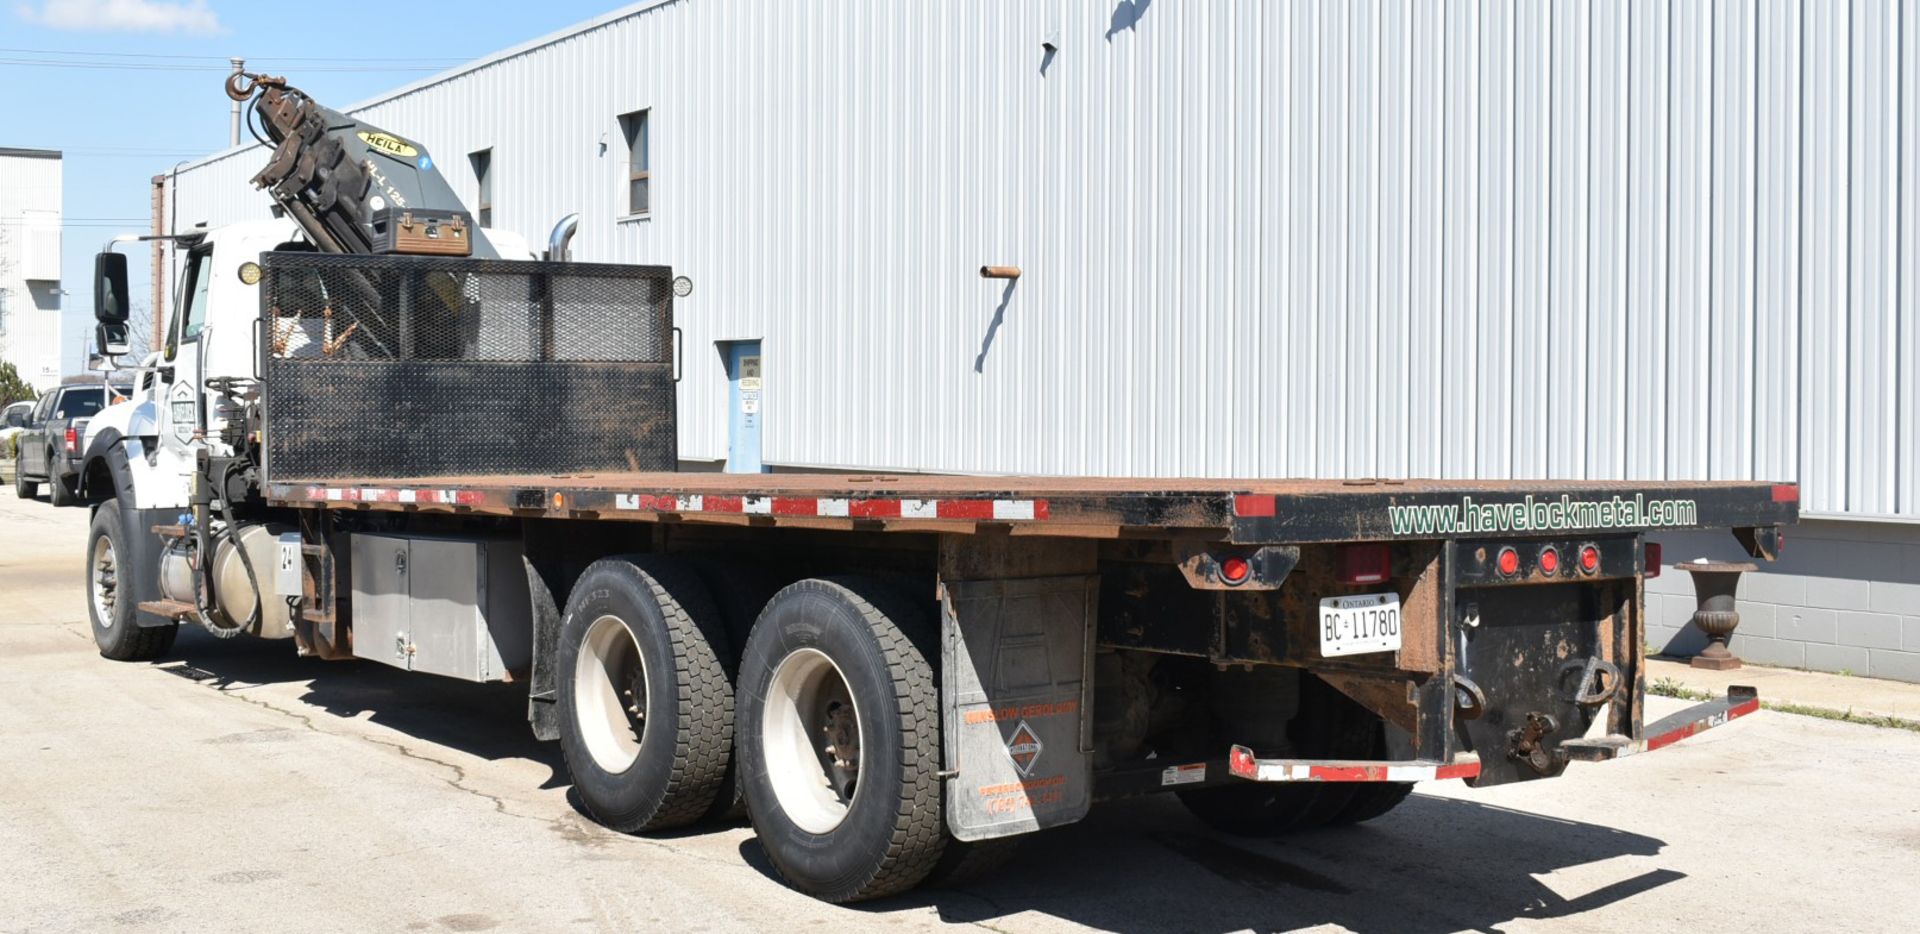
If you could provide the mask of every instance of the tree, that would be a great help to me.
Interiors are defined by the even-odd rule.
[[[0,361],[0,407],[16,401],[37,399],[38,392],[19,375],[14,365],[10,362]]]

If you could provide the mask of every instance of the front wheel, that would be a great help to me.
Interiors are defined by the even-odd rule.
[[[95,513],[88,538],[86,575],[89,614],[93,635],[101,655],[112,660],[143,661],[157,658],[171,649],[178,631],[178,623],[147,627],[138,626],[134,600],[124,581],[135,571],[120,564],[128,553],[123,536],[120,507],[117,500],[107,500]]]
[[[933,625],[924,611],[876,581],[860,578],[803,580],[779,591],[756,622],[741,662],[737,757],[750,817],[760,843],[778,872],[796,889],[830,902],[851,902],[897,893],[918,885],[935,869],[947,844],[941,796],[939,702],[930,655]]]

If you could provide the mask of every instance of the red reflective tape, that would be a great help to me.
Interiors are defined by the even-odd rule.
[[[1276,497],[1269,495],[1238,494],[1234,496],[1233,507],[1235,515],[1241,517],[1272,517],[1276,515]]]
[[[348,501],[360,501],[361,497],[361,488],[347,488],[342,491],[342,499]]]
[[[964,519],[989,520],[994,518],[993,505],[992,500],[941,500],[936,503],[936,516],[942,519]]]
[[[1471,762],[1440,766],[1435,769],[1435,780],[1453,779],[1458,778],[1462,779],[1475,777],[1481,772],[1480,762]]]
[[[456,490],[453,497],[454,503],[458,505],[473,506],[481,504],[483,498],[481,492],[474,490]]]
[[[735,513],[743,512],[744,502],[742,497],[732,496],[714,496],[710,495],[703,498],[703,511],[710,512]]]
[[[1385,766],[1351,766],[1345,767],[1323,766],[1311,767],[1311,776],[1322,781],[1343,782],[1366,782],[1385,781],[1387,773]]]
[[[771,503],[771,513],[775,515],[796,516],[813,516],[817,514],[817,500],[810,498],[773,497]]]
[[[1033,500],[1034,516],[1036,520],[1045,520],[1050,518],[1049,506],[1047,500]]]
[[[1645,746],[1646,751],[1654,751],[1684,740],[1707,730],[1755,712],[1761,707],[1757,697],[1733,706],[1723,713],[1694,721],[1674,730],[1648,739]]]
[[[305,488],[305,498],[309,500],[320,501],[326,499],[326,492],[324,488],[311,486]]]
[[[1772,501],[1778,503],[1799,502],[1799,487],[1794,484],[1777,484],[1772,487]]]
[[[851,518],[898,518],[901,514],[901,505],[899,500],[861,500],[857,499],[850,502],[848,512]]]

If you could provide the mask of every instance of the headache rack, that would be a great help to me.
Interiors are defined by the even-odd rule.
[[[380,478],[421,475],[562,474],[596,471],[670,471],[678,463],[671,274],[667,267],[286,252],[264,254],[258,341],[261,359],[264,469],[268,481],[341,476]]]

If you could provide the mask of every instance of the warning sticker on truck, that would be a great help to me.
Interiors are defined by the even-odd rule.
[[[1162,787],[1201,783],[1206,779],[1206,763],[1194,763],[1185,765],[1171,766],[1162,771],[1160,783]]]

